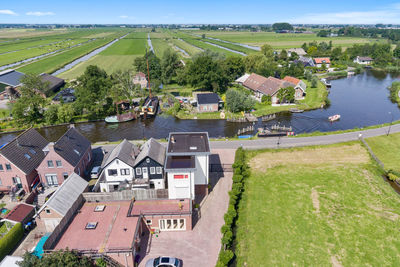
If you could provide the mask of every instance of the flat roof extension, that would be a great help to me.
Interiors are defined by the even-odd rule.
[[[175,153],[179,154],[206,153],[210,152],[209,140],[207,132],[174,132],[169,134],[169,139],[167,153],[171,154]]]

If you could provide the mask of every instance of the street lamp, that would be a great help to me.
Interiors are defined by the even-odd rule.
[[[388,112],[391,116],[391,121],[388,129],[387,136],[391,133],[390,132],[393,120],[393,116],[392,112]]]

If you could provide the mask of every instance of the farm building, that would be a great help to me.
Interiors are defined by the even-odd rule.
[[[11,97],[12,90],[21,85],[20,79],[26,74],[19,72],[12,69],[11,69],[1,72],[0,73],[0,99],[7,99]],[[5,89],[8,88],[8,90]]]
[[[65,85],[65,81],[62,79],[52,75],[44,73],[43,73],[39,75],[42,81],[48,84],[49,88],[48,89],[48,93],[57,92]]]
[[[299,56],[304,56],[308,54],[305,52],[303,48],[290,48],[292,49],[288,49],[287,52],[289,57],[293,56],[292,55],[292,53],[295,53]]]

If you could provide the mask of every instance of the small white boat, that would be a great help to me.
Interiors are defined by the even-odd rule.
[[[338,114],[328,117],[328,120],[331,122],[339,120],[341,116]]]

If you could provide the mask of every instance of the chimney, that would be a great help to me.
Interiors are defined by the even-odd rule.
[[[75,128],[75,124],[71,124],[70,123],[69,128]]]
[[[44,149],[43,147],[43,151],[45,154],[46,155],[48,154],[50,150],[54,150],[54,142],[50,142]]]

